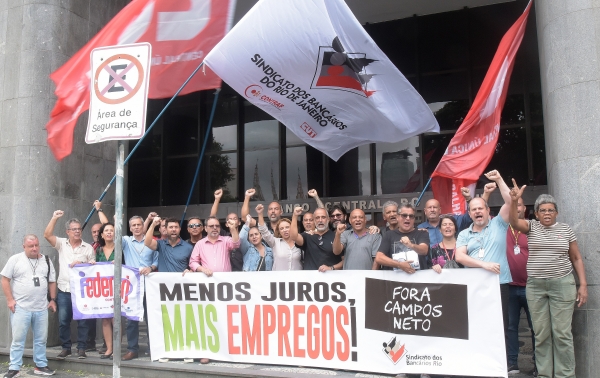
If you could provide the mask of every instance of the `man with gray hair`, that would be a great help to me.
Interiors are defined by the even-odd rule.
[[[46,353],[46,346],[48,331],[48,309],[56,312],[56,285],[55,272],[52,262],[39,253],[40,249],[38,237],[32,234],[27,234],[23,240],[23,252],[11,256],[0,273],[2,282],[2,287],[10,313],[10,321],[12,333],[12,340],[10,348],[10,361],[9,370],[4,377],[11,378],[18,376],[20,372],[26,337],[30,326],[33,334],[33,358],[35,365],[34,373],[38,375],[53,375],[54,371],[49,368]],[[47,294],[50,293],[51,299],[48,303]]]
[[[71,332],[70,325],[73,315],[70,288],[70,268],[77,264],[84,263],[95,263],[95,255],[91,245],[85,242],[81,238],[82,230],[80,221],[75,218],[69,219],[65,224],[67,238],[58,237],[54,235],[54,229],[58,219],[64,215],[64,211],[56,209],[44,232],[44,238],[58,251],[59,259],[59,275],[57,281],[58,291],[57,300],[59,319],[59,338],[62,344],[62,352],[56,357],[59,359],[64,359],[71,354]],[[88,326],[86,320],[78,320],[78,359],[84,359],[87,357],[85,351],[87,342],[88,330]]]
[[[394,201],[389,200],[385,202],[382,207],[382,215],[385,222],[386,220],[386,225],[380,227],[380,232],[382,236],[388,231],[398,229],[398,204]]]

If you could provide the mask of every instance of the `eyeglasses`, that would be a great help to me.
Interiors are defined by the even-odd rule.
[[[220,225],[216,224],[212,224],[214,225],[208,225],[205,227],[210,228],[220,228]]]
[[[410,214],[402,213],[400,214],[399,215],[399,216],[405,219],[411,219],[415,218],[415,215],[414,214]]]
[[[68,231],[77,232],[83,231],[82,230],[82,228],[71,228],[69,229],[68,230]]]
[[[554,209],[539,209],[538,212],[542,214],[552,214],[556,212],[556,210]]]
[[[194,224],[188,224],[188,228],[198,228],[203,226],[202,224],[198,223]]]
[[[331,217],[334,218],[342,218],[343,216],[343,214],[339,213],[337,214],[332,214]]]

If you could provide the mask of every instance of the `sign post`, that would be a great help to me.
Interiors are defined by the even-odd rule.
[[[124,140],[141,138],[145,131],[151,50],[151,45],[147,43],[96,48],[91,52],[91,89],[88,125],[85,140],[88,144],[117,139],[115,203],[115,251],[122,251],[124,155],[125,151]],[[122,253],[114,253],[114,315],[113,338],[113,377],[120,377],[121,351],[121,281]]]

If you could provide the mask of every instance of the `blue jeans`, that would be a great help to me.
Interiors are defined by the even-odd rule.
[[[72,320],[72,310],[71,293],[58,290],[57,301],[59,320],[59,338],[62,344],[62,349],[71,349],[72,342],[71,341],[71,329],[70,325]],[[88,330],[87,320],[78,320],[78,349],[86,349]]]
[[[509,315],[509,321],[507,343],[507,355],[508,365],[517,365],[518,363],[519,346],[518,333],[520,318],[521,308],[524,309],[531,332],[532,344],[535,353],[535,344],[534,333],[530,314],[526,296],[526,287],[509,285],[509,303],[508,307]]]
[[[23,309],[17,305],[15,308],[15,313],[10,312],[10,316],[12,333],[12,341],[10,349],[10,361],[9,370],[15,370],[19,371],[22,364],[22,359],[27,333],[31,326],[33,335],[33,358],[34,362],[37,367],[45,367],[48,365],[46,355],[46,346],[48,331],[48,314],[47,309],[40,311],[28,311]]]

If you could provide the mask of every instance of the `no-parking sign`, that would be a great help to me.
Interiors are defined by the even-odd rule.
[[[117,46],[103,47],[92,50],[91,55],[91,88],[88,126],[85,139],[88,144],[111,140],[140,139],[145,131],[145,126],[148,91],[151,50],[151,45],[146,43]]]

